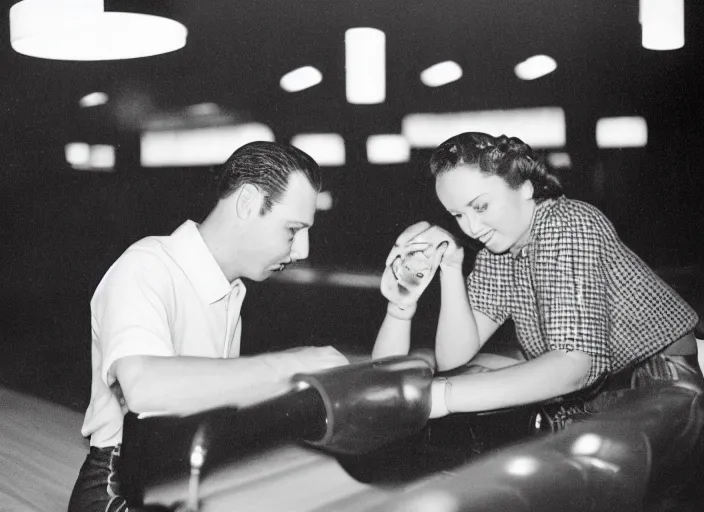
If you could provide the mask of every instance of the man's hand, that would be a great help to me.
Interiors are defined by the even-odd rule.
[[[381,292],[389,301],[392,305],[399,309],[399,314],[410,310],[409,317],[415,310],[415,305],[420,297],[431,281],[449,244],[447,239],[443,234],[438,235],[428,222],[423,221],[409,227],[400,234],[386,260],[386,266],[381,283]]]

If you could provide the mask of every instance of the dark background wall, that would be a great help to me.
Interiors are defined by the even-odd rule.
[[[0,240],[0,382],[16,385],[81,409],[87,404],[90,345],[89,299],[102,274],[127,246],[145,235],[168,234],[185,219],[202,220],[213,200],[214,170],[209,168],[144,169],[139,166],[137,131],[101,116],[79,122],[66,98],[76,99],[101,72],[115,79],[128,64],[98,64],[67,70],[61,63],[39,62],[16,55],[5,41],[0,47]],[[571,68],[568,54],[560,80],[526,85],[532,91],[518,101],[525,106],[561,105],[567,114],[567,150],[573,165],[560,173],[569,196],[591,202],[606,212],[627,244],[660,273],[704,314],[703,257],[704,135],[701,64],[697,47],[699,10],[689,22],[688,45],[671,67],[658,55],[641,55],[641,65],[654,67],[656,75],[606,64],[603,75],[589,74],[600,57],[585,50],[572,55],[582,63]],[[347,136],[348,163],[342,168],[325,168],[325,186],[337,198],[333,210],[319,213],[311,237],[310,267],[381,273],[383,261],[397,234],[408,224],[425,218],[453,227],[439,209],[425,176],[429,151],[416,149],[409,164],[373,167],[364,161],[363,141],[370,132],[399,130],[400,110],[430,111],[434,106],[432,98],[421,98],[413,105],[414,89],[401,87],[398,80],[390,85],[390,94],[409,97],[402,109],[397,103],[333,117],[319,105],[306,105],[306,96],[286,104],[274,92],[251,101],[280,103],[279,107],[262,111],[262,117],[274,128],[278,140],[285,140],[300,127],[315,128],[312,119],[321,119]],[[360,351],[369,350],[385,306],[377,290],[269,283],[251,283],[245,313],[245,353],[298,344],[333,343]],[[593,127],[599,116],[641,115],[648,120],[649,140],[645,149],[597,150]],[[69,169],[62,148],[79,133],[87,141],[117,144],[117,164],[115,173],[92,173]],[[439,110],[515,107],[516,92],[509,87],[494,91],[485,83],[483,87],[450,88]],[[416,327],[418,343],[429,344],[438,291],[432,286]],[[215,66],[212,75],[200,74],[205,88],[212,81],[228,82],[224,71]],[[479,65],[471,73],[500,81],[505,78],[491,76],[492,62]],[[396,57],[407,56],[413,47],[393,47]],[[483,33],[484,41],[502,40],[498,31]],[[155,73],[168,66],[156,60]],[[174,88],[186,86],[174,77]],[[576,34],[587,41],[589,34]]]

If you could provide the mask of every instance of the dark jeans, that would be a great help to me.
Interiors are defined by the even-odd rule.
[[[68,512],[124,512],[128,510],[125,498],[121,496],[120,481],[116,470],[120,456],[120,444],[119,446],[102,448],[92,447],[81,468],[69,502]]]

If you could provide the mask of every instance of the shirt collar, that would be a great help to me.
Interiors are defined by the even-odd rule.
[[[210,304],[214,303],[234,292],[239,295],[247,290],[241,280],[237,279],[230,283],[225,276],[203,239],[195,222],[187,220],[172,233],[167,248],[169,254],[183,271],[202,300]]]
[[[535,226],[540,226],[544,217],[556,200],[557,199],[546,199],[536,204],[529,229],[529,235],[525,243],[513,251],[510,252],[514,259],[526,258],[529,253],[529,247],[536,239],[538,235],[538,228]]]

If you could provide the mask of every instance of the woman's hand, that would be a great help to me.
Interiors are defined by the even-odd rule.
[[[440,270],[453,268],[461,270],[464,256],[464,250],[457,242],[454,236],[444,229],[436,225],[434,225],[420,235],[420,238],[430,241],[436,245],[444,242],[448,243],[440,262]]]
[[[389,312],[395,316],[412,316],[416,303],[432,279],[449,244],[448,240],[442,236],[438,237],[433,228],[428,222],[423,221],[409,227],[400,234],[386,260],[386,266],[381,283],[381,292],[390,301]]]
[[[441,227],[436,225],[432,225],[424,220],[409,227],[400,235],[395,244],[386,261],[387,266],[398,256],[404,254],[404,248],[416,246],[421,247],[433,247],[437,249],[443,246],[444,253],[441,258],[440,265],[440,269],[456,268],[461,270],[464,257],[464,250],[457,242],[456,238],[449,232]]]

